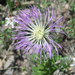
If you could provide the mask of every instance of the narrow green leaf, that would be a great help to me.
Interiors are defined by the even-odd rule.
[[[11,12],[12,12],[12,7],[15,5],[10,1],[12,0],[6,0],[8,6]]]
[[[0,44],[2,44],[3,40],[0,40]]]
[[[47,6],[49,4],[51,4],[51,2],[47,2],[46,5]]]

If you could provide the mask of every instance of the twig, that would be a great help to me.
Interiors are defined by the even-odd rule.
[[[21,5],[27,5],[34,4],[34,1],[31,1],[27,2],[21,2]]]

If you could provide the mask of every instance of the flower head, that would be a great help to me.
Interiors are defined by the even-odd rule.
[[[58,55],[58,51],[56,45],[58,45],[61,49],[62,47],[52,39],[52,36],[53,32],[58,32],[66,34],[59,28],[64,27],[62,26],[57,25],[60,24],[58,23],[62,21],[63,17],[62,17],[59,19],[55,21],[56,16],[56,12],[54,12],[53,8],[52,11],[52,17],[50,14],[49,7],[48,10],[46,12],[45,11],[43,15],[40,10],[34,6],[32,8],[32,5],[30,9],[27,14],[25,11],[21,10],[19,11],[19,15],[16,15],[15,20],[16,23],[20,25],[20,26],[15,27],[18,29],[14,31],[14,33],[18,33],[14,35],[13,39],[18,40],[16,39],[20,40],[16,43],[15,44],[16,47],[14,48],[18,50],[22,49],[24,50],[23,55],[25,52],[25,57],[29,52],[29,54],[33,54],[34,53],[38,55],[39,53],[40,55],[40,59],[42,59],[42,51],[44,54],[44,59],[47,59],[49,56],[51,59],[51,52],[53,47],[54,47]]]
[[[14,19],[15,18],[10,16],[5,18],[7,22],[6,22],[5,26],[10,25],[11,25],[12,28],[14,28],[14,20],[13,22]]]

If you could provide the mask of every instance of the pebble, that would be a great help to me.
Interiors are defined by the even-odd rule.
[[[13,61],[14,63],[14,56],[13,55],[9,57],[4,66],[4,68],[8,68],[12,63]]]
[[[65,5],[65,9],[70,9],[70,7],[68,3]]]
[[[59,75],[59,69],[57,69],[54,73],[53,75]]]
[[[13,15],[17,14],[17,11],[13,11]]]
[[[7,71],[3,74],[8,75],[12,75],[14,71],[14,69],[10,69],[6,70]]]
[[[51,6],[54,7],[55,6],[54,3],[51,3]]]
[[[27,71],[25,71],[20,74],[22,75],[26,75],[27,73]]]

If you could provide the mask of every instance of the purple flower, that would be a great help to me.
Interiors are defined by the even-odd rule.
[[[31,8],[26,12],[22,10],[19,10],[19,15],[16,15],[15,20],[16,23],[20,25],[18,26],[16,26],[16,30],[14,30],[14,34],[15,32],[13,39],[18,40],[20,40],[16,43],[15,44],[15,49],[20,50],[24,50],[23,53],[23,55],[24,53],[26,58],[27,54],[31,54],[30,55],[35,53],[36,55],[40,55],[40,60],[42,60],[42,53],[44,53],[44,59],[47,59],[49,56],[51,59],[51,52],[54,46],[56,53],[57,51],[57,55],[58,53],[57,47],[58,45],[61,49],[62,47],[52,39],[53,35],[51,35],[55,32],[58,32],[66,34],[59,28],[64,27],[59,25],[58,25],[63,19],[63,17],[62,17],[59,19],[55,21],[56,17],[56,12],[54,12],[53,8],[52,11],[52,15],[50,15],[49,7],[47,11],[42,14],[40,10],[34,6],[32,7],[31,5]]]

